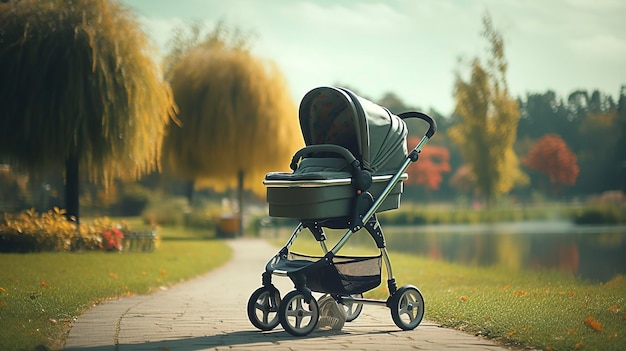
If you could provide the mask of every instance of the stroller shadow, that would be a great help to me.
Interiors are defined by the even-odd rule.
[[[154,341],[141,343],[95,346],[91,347],[67,348],[64,350],[99,351],[121,351],[174,350],[194,351],[218,348],[234,348],[245,345],[258,343],[271,348],[280,343],[293,340],[303,340],[322,339],[329,336],[335,337],[343,335],[365,334],[370,335],[385,334],[390,331],[370,331],[363,333],[358,331],[354,332],[350,332],[330,330],[318,330],[308,335],[299,337],[293,336],[283,330],[277,330],[262,332],[255,330],[248,330],[198,337],[193,337],[170,340]]]

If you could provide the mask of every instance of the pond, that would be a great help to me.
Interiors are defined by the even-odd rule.
[[[485,224],[402,226],[389,226],[382,223],[388,250],[398,252],[408,253],[465,265],[493,266],[498,265],[516,269],[544,270],[554,270],[578,276],[588,280],[605,282],[620,274],[626,274],[626,226],[592,226],[576,225],[566,221],[527,221],[525,222]],[[349,244],[359,246],[376,247],[369,235],[358,233],[350,238]],[[287,234],[282,227],[280,232]],[[344,231],[335,234],[342,235]]]
[[[498,265],[519,269],[550,269],[572,274],[594,281],[607,281],[619,274],[626,274],[626,226],[582,226],[563,221],[538,221],[530,222],[465,225],[442,225],[403,227],[383,227],[387,241],[388,250],[415,254],[462,264],[487,266]]]

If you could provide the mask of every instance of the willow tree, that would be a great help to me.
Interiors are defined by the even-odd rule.
[[[490,55],[486,66],[477,58],[472,61],[470,80],[465,82],[457,72],[454,97],[456,102],[455,113],[459,120],[456,124],[450,127],[448,133],[452,140],[460,148],[461,154],[476,179],[476,190],[487,200],[487,205],[491,206],[497,195],[509,192],[515,185],[527,183],[527,176],[520,170],[518,158],[513,149],[520,115],[517,102],[509,94],[506,78],[507,62],[504,55],[504,44],[501,34],[494,29],[489,15],[485,15],[483,19],[484,29],[483,35],[490,44]]]
[[[232,40],[219,25],[214,31],[196,45],[179,56],[168,75],[178,110],[177,118],[180,123],[170,125],[165,139],[163,152],[174,175],[186,180],[207,185],[218,190],[238,187],[241,212],[242,191],[245,187],[259,193],[263,190],[262,181],[267,171],[287,170],[292,155],[303,143],[298,124],[297,112],[283,75],[274,63],[253,56],[241,40]]]
[[[168,85],[161,77],[158,66],[151,58],[151,47],[132,12],[115,0],[77,0],[70,2],[63,0],[21,0],[0,4],[0,157],[9,162],[34,171],[65,169],[67,215],[78,219],[78,186],[80,177],[88,177],[91,181],[107,182],[115,178],[134,179],[157,168],[163,135],[168,120],[173,113],[173,98]]]

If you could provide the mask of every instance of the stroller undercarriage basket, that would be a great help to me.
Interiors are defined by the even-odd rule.
[[[286,256],[278,255],[268,264],[268,268],[277,274],[281,272],[286,275],[291,274],[296,271],[303,270],[307,286],[314,292],[344,295],[360,294],[373,289],[380,285],[381,279],[382,255],[372,256],[344,256],[338,255],[334,256],[331,262],[316,264],[323,261],[323,257],[306,255],[291,252]]]

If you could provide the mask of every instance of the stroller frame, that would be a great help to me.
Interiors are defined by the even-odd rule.
[[[393,175],[375,176],[363,172],[358,160],[347,149],[333,145],[308,145],[294,155],[291,168],[295,171],[300,158],[312,153],[331,152],[342,155],[355,168],[354,178],[365,177],[366,191],[357,190],[353,213],[348,217],[302,219],[280,251],[268,262],[262,275],[262,286],[253,292],[248,301],[247,311],[250,322],[260,330],[269,331],[281,324],[287,332],[295,336],[305,336],[316,329],[320,315],[319,308],[313,292],[329,295],[344,309],[346,321],[351,322],[359,316],[364,305],[376,305],[390,308],[393,321],[401,330],[412,330],[420,324],[424,314],[424,299],[419,289],[412,285],[397,286],[382,230],[376,214],[382,207],[386,211],[385,200],[407,178],[406,171],[411,163],[417,161],[422,148],[436,132],[436,123],[431,117],[420,112],[408,112],[398,115],[401,119],[418,118],[428,123],[428,130]],[[338,255],[352,235],[364,228],[374,240],[380,253],[376,256],[351,257]],[[300,232],[307,228],[319,243],[323,253],[321,257],[306,256],[288,252]],[[380,285],[382,264],[386,268],[389,297],[385,300],[363,298],[363,293]],[[361,264],[366,261],[369,266],[377,266],[377,275],[371,271],[363,276],[345,275],[338,271],[341,265]],[[294,288],[281,299],[279,290],[272,283],[272,276],[289,277],[294,284]],[[330,250],[326,243],[326,235],[323,228],[347,230]],[[372,180],[386,183],[381,193],[375,197],[367,190]],[[294,181],[283,183],[266,179],[266,186],[293,186]],[[294,182],[302,186],[306,181]],[[318,185],[325,181],[314,181]],[[356,179],[357,186],[362,180]],[[337,182],[329,181],[329,186]]]

